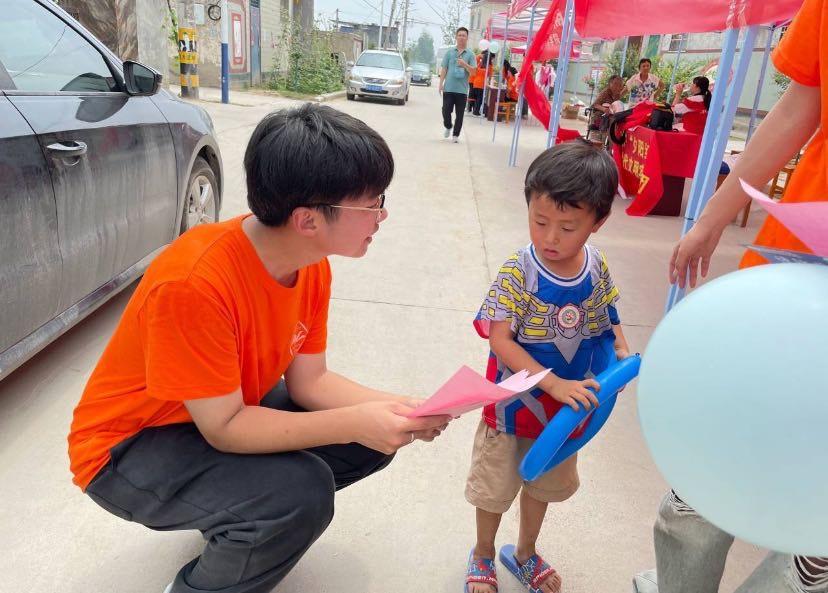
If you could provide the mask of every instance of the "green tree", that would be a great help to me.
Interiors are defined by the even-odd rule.
[[[423,31],[418,38],[413,51],[413,61],[418,63],[433,64],[435,57],[434,39],[427,31]]]
[[[284,24],[276,43],[276,53],[274,59],[274,74],[267,86],[276,90],[289,91],[304,94],[316,94],[332,92],[343,88],[343,67],[336,59],[330,31],[322,30],[317,22],[310,31],[301,29],[301,23],[296,19],[292,25],[289,18],[285,13],[282,20]]]
[[[441,26],[442,40],[444,45],[454,45],[456,38],[456,31],[461,25],[468,9],[468,4],[467,0],[446,0],[442,7],[443,11],[441,17],[442,22]]]

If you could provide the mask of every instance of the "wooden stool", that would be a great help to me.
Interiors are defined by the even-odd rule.
[[[515,102],[499,102],[497,105],[497,116],[503,115],[505,123],[509,123],[514,116],[516,104]]]

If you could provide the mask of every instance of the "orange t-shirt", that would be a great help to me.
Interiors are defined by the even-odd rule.
[[[490,75],[492,67],[491,64],[486,69],[485,60],[480,56],[478,56],[477,63],[477,69],[474,77],[472,80],[473,88],[478,89],[483,89],[487,78],[487,74]]]
[[[828,128],[828,12],[824,0],[805,0],[804,4],[783,37],[773,56],[773,62],[777,69],[800,84],[820,88],[821,105],[820,128],[810,142],[790,181],[790,186],[786,191],[782,202],[828,201],[828,153],[825,135]],[[774,218],[768,217],[754,242],[760,245],[809,252],[806,246]],[[743,258],[740,267],[745,267],[766,263],[766,259],[749,250]]]
[[[327,259],[299,270],[294,287],[287,288],[271,278],[241,226],[243,216],[225,222],[196,227],[174,242],[152,262],[132,296],[111,339],[90,378],[76,408],[68,440],[70,463],[74,483],[84,489],[109,460],[109,449],[147,427],[193,422],[183,401],[227,395],[240,388],[246,405],[258,405],[263,396],[276,385],[297,353],[320,353],[326,349],[328,304],[330,296],[331,272]]]

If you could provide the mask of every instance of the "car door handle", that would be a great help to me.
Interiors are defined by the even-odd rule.
[[[62,158],[66,158],[79,157],[87,153],[87,144],[80,141],[69,141],[67,142],[60,142],[51,144],[47,146],[47,149],[55,153],[55,156]]]

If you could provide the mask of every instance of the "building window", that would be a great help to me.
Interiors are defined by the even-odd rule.
[[[684,39],[684,35],[672,35],[671,38],[668,51],[673,52],[677,52],[681,45],[682,40]],[[687,49],[686,44],[684,49]]]

